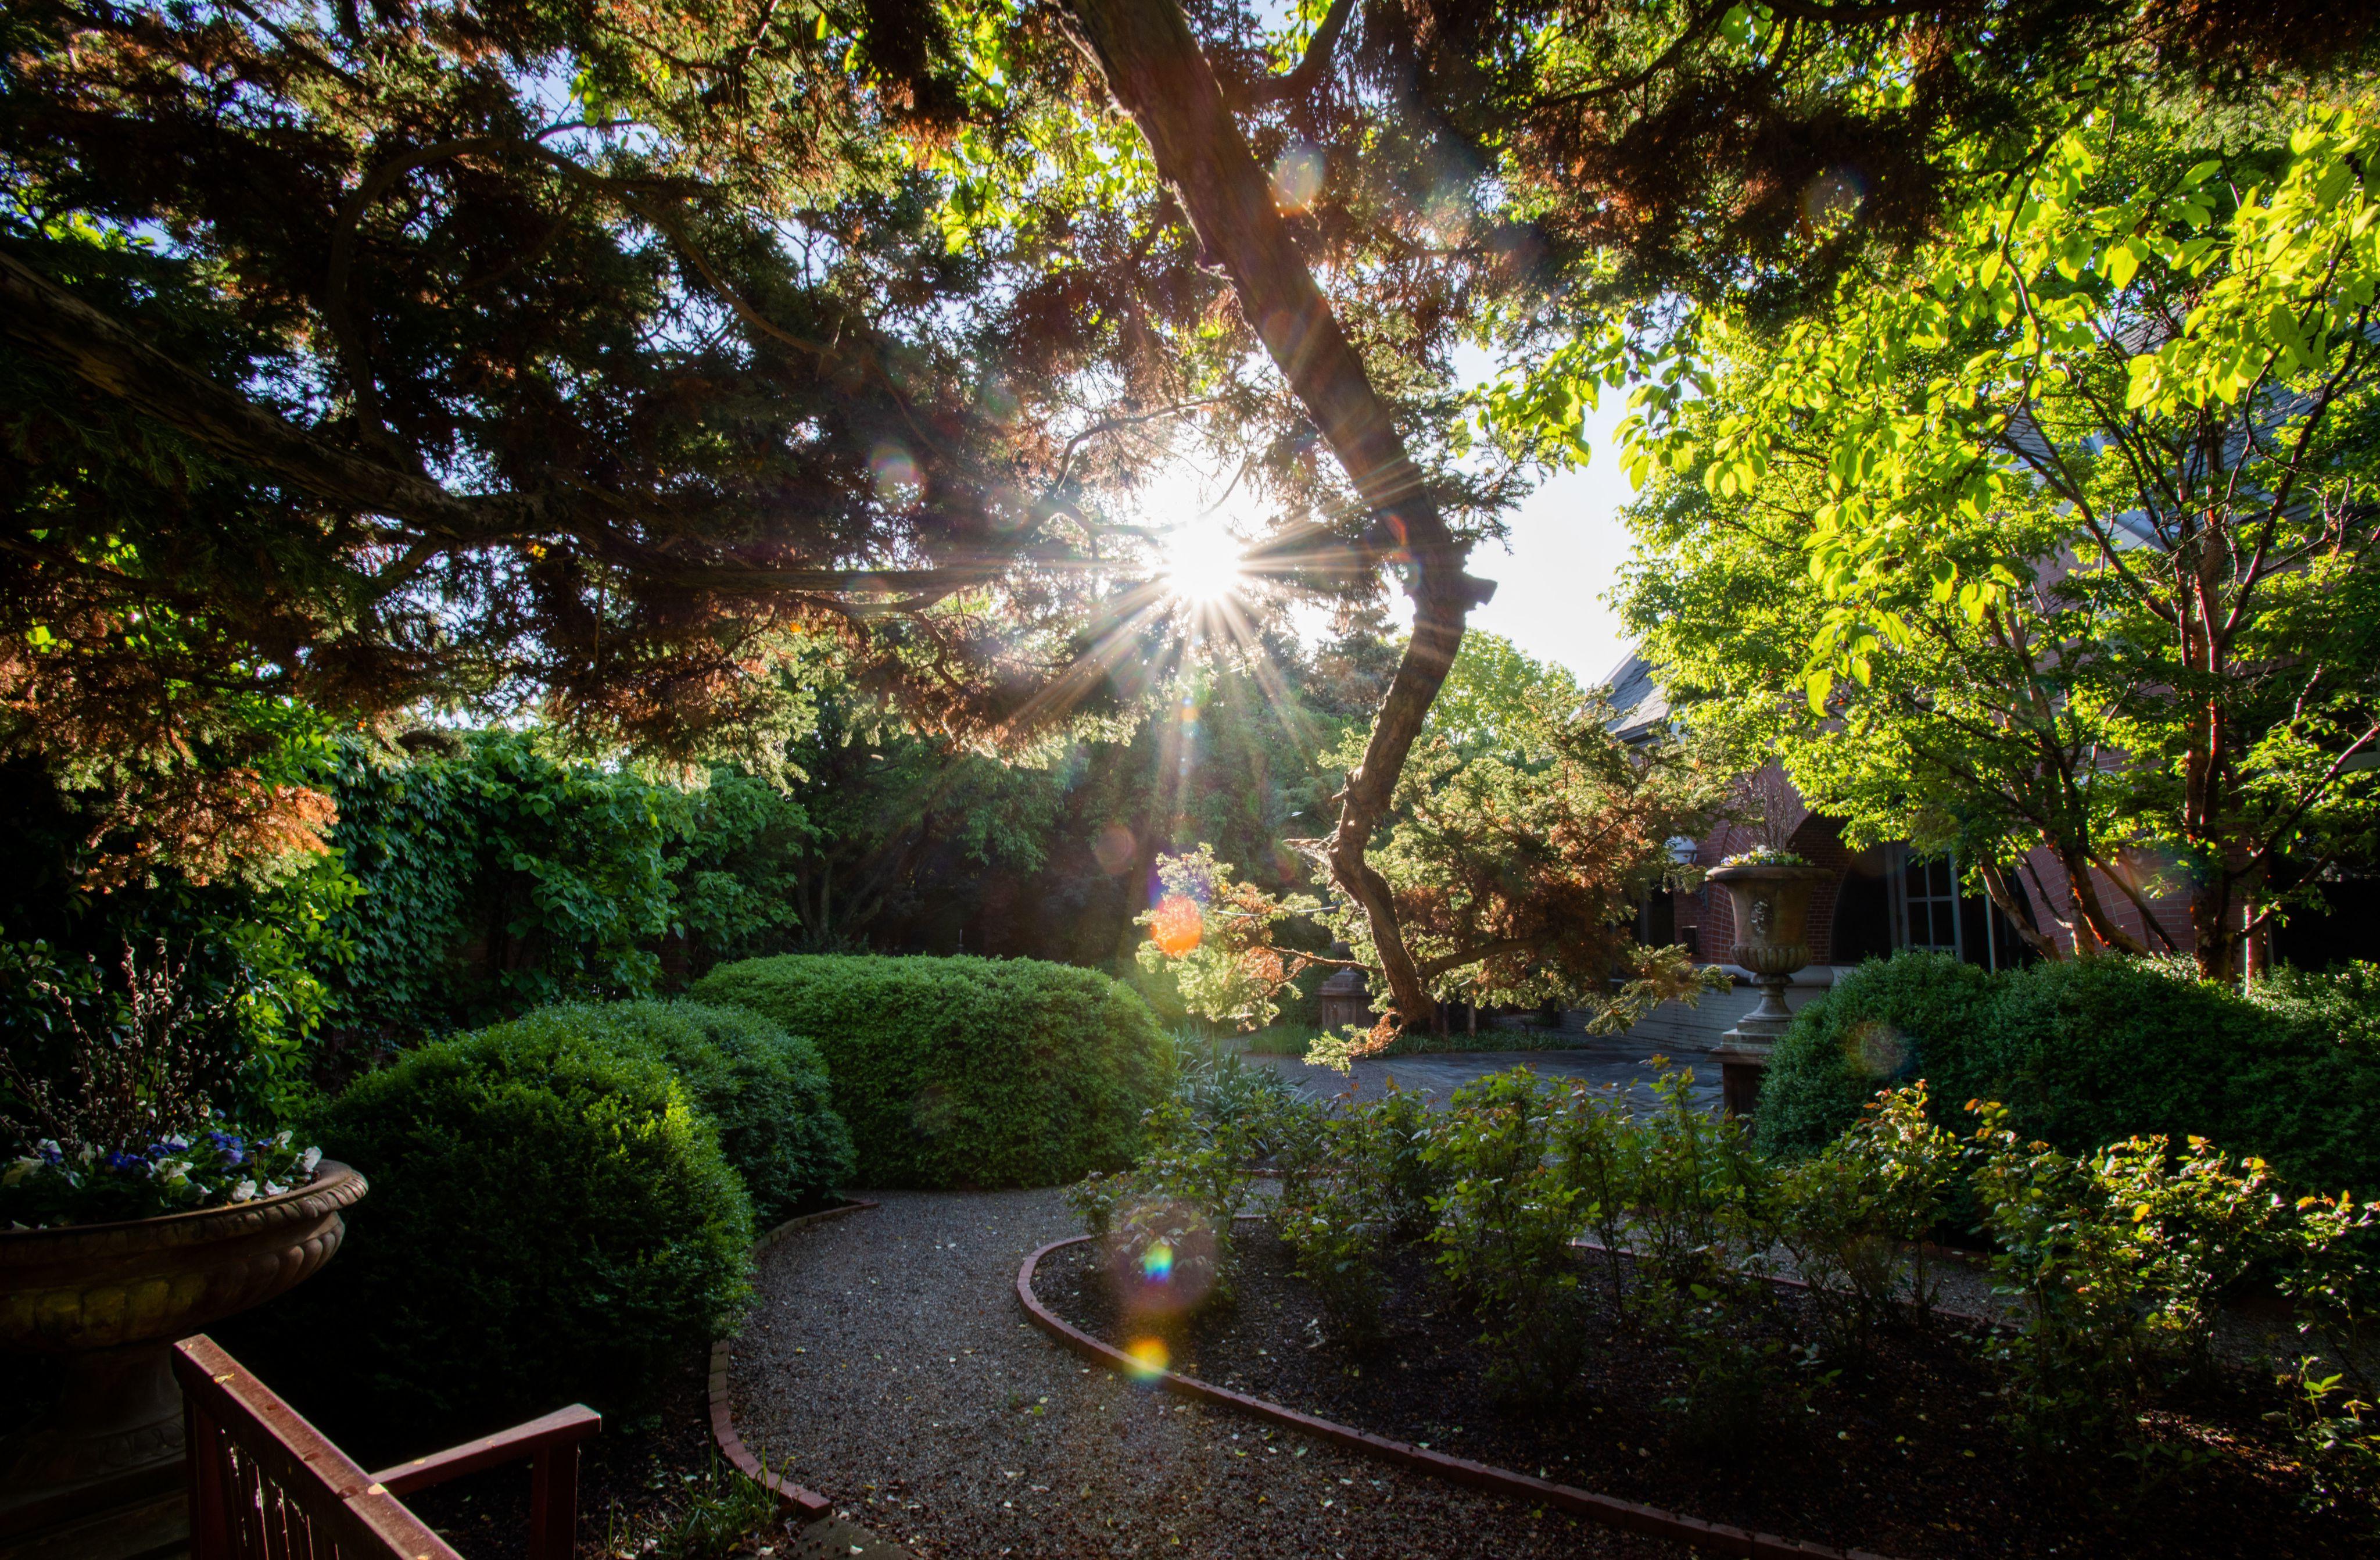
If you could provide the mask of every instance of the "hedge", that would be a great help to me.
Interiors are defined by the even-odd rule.
[[[402,1425],[496,1422],[583,1399],[601,1408],[635,1408],[704,1344],[734,1325],[746,1301],[751,1206],[709,1119],[661,1060],[625,1053],[549,1025],[509,1028],[426,1046],[355,1083],[306,1125],[328,1155],[356,1166],[370,1182],[367,1197],[346,1211],[347,1234],[338,1256],[292,1295],[274,1331],[314,1340],[310,1368],[343,1389],[334,1401],[368,1394],[375,1415]]]
[[[546,1036],[555,1042],[573,1040],[650,1057],[671,1067],[718,1129],[722,1152],[742,1177],[762,1228],[842,1187],[853,1173],[854,1152],[849,1129],[830,1103],[830,1076],[815,1045],[753,1011],[686,1001],[635,1001],[553,1005],[483,1032],[495,1036]]]
[[[1916,1076],[1927,1078],[1939,1120],[1963,1128],[1965,1102],[1981,1096],[2008,1103],[2019,1131],[2078,1152],[2138,1134],[2204,1137],[2230,1152],[2258,1154],[2300,1186],[2380,1190],[2380,1050],[2372,1042],[2371,980],[2293,975],[2265,1000],[2196,980],[2170,964],[2108,957],[2049,962],[1988,976],[1937,954],[1907,954],[1861,966],[1802,1012],[1772,1058],[1756,1123],[1763,1146],[1786,1152],[1813,1151],[1847,1127],[1876,1091]]]
[[[786,955],[719,966],[691,988],[698,1001],[746,1007],[817,1042],[827,1061],[838,1108],[849,1125],[857,1149],[857,1184],[889,1188],[1060,1185],[1128,1162],[1136,1149],[1142,1114],[1167,1092],[1173,1066],[1169,1043],[1141,998],[1098,971],[1033,960]]]
[[[1888,960],[1871,959],[1839,977],[1835,987],[1800,1010],[1791,1030],[1774,1047],[1754,1122],[1759,1143],[1772,1152],[1806,1152],[1828,1143],[1851,1124],[1877,1091],[1923,1073],[1937,1101],[1949,1100],[1960,1087],[1952,1079],[1934,1073],[1961,1053],[1951,1038],[1972,1031],[1991,1000],[1991,976],[1975,967],[1936,953],[1902,953]]]

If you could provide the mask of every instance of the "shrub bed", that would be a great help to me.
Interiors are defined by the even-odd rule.
[[[2003,1105],[1983,1104],[1955,1133],[1931,1122],[1923,1085],[1889,1091],[1819,1154],[1782,1164],[1756,1152],[1742,1123],[1697,1109],[1688,1073],[1665,1075],[1649,1113],[1611,1092],[1514,1071],[1470,1082],[1437,1112],[1394,1091],[1374,1101],[1255,1100],[1241,1117],[1206,1117],[1177,1103],[1155,1113],[1149,1151],[1123,1176],[1088,1178],[1069,1195],[1098,1240],[1052,1270],[1084,1325],[1216,1381],[1420,1443],[1541,1470],[1574,1456],[1628,1494],[1749,1525],[1913,1554],[2243,1553],[2260,1542],[2291,1554],[2354,1554],[2380,1505],[2380,1428],[2364,1359],[2374,1272],[2358,1247],[2372,1220],[2354,1199],[2298,1196],[2265,1167],[2207,1144],[2131,1138],[2070,1156],[2018,1136]],[[2000,1331],[1945,1326],[1941,1270],[1922,1240],[1956,1199],[1973,1206],[1994,1238],[1996,1290],[2022,1299]],[[2217,1348],[2219,1298],[2264,1274],[2295,1311],[2298,1358],[2283,1369]],[[1277,1197],[1253,1197],[1259,1161],[1278,1177]],[[1234,1215],[1260,1207],[1272,1240]]]
[[[322,1106],[311,1127],[327,1152],[364,1172],[371,1191],[349,1213],[341,1254],[279,1309],[274,1327],[306,1371],[370,1401],[373,1415],[404,1425],[492,1423],[581,1399],[607,1410],[639,1406],[670,1367],[734,1322],[746,1300],[751,1205],[711,1123],[661,1059],[619,1051],[559,1024],[528,1024],[419,1048]]]
[[[693,987],[698,1001],[749,1008],[794,1032],[815,1037],[833,1080],[836,1105],[849,1125],[857,1152],[856,1184],[877,1187],[1026,1186],[1058,1184],[1128,1161],[1139,1142],[1141,1115],[1167,1093],[1172,1076],[1172,1048],[1143,1001],[1103,973],[1041,961],[848,956],[788,956],[719,966]]]
[[[1811,1152],[1848,1127],[1877,1089],[1925,1077],[1940,1119],[1975,1097],[2003,1102],[2016,1132],[2075,1152],[2136,1134],[2206,1138],[2265,1158],[2293,1182],[2333,1188],[2380,1183],[2380,1049],[2373,1045],[2363,988],[2325,977],[2292,976],[2253,999],[2153,962],[2107,957],[2032,966],[1991,976],[1935,954],[1905,954],[1863,965],[1802,1012],[1773,1056],[1757,1116],[1762,1145],[1773,1152]]]
[[[558,1005],[483,1032],[508,1041],[558,1045],[577,1042],[659,1060],[678,1077],[699,1109],[716,1124],[723,1154],[743,1178],[759,1226],[766,1227],[842,1187],[853,1172],[854,1153],[849,1128],[830,1103],[830,1076],[815,1044],[750,1010],[686,1001]]]

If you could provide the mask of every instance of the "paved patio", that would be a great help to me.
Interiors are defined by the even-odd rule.
[[[1652,1052],[1642,1040],[1624,1036],[1581,1036],[1559,1049],[1445,1052],[1366,1059],[1355,1062],[1351,1082],[1359,1100],[1378,1096],[1391,1077],[1400,1088],[1430,1094],[1434,1104],[1442,1104],[1458,1088],[1483,1076],[1522,1066],[1546,1079],[1578,1079],[1619,1089],[1639,1110],[1654,1106]],[[1689,1067],[1694,1073],[1693,1097],[1703,1109],[1716,1111],[1720,1103],[1720,1065],[1708,1050],[1679,1048],[1668,1054],[1672,1067]],[[1318,1095],[1338,1094],[1348,1088],[1351,1081],[1327,1067],[1309,1066],[1294,1056],[1250,1056],[1248,1062],[1268,1064]]]

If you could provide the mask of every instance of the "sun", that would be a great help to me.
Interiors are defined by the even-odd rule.
[[[1172,596],[1186,603],[1201,604],[1220,602],[1238,590],[1245,579],[1241,544],[1220,525],[1184,524],[1168,531],[1161,544],[1160,576]]]

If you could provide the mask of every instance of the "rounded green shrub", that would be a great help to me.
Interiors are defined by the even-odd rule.
[[[346,1212],[347,1237],[335,1260],[292,1295],[295,1310],[275,1330],[313,1339],[310,1368],[332,1378],[339,1402],[363,1394],[386,1419],[411,1425],[491,1423],[584,1399],[601,1409],[636,1406],[706,1342],[733,1325],[746,1301],[751,1206],[709,1119],[665,1065],[548,1025],[479,1033],[424,1047],[358,1082],[322,1108],[309,1128],[329,1156],[351,1164],[370,1179],[370,1193]]]
[[[2226,987],[2196,980],[2183,965],[2102,957],[2029,967],[2004,976],[1999,1005],[1998,1096],[2014,1107],[2018,1128],[2073,1152],[2139,1134],[2204,1137],[2228,1152],[2263,1156],[2287,1180],[2301,1187],[2380,1190],[2380,1066],[2368,1045],[2333,1034],[2320,1019],[2333,1003],[2313,1003],[2311,1022]]]
[[[1888,959],[1870,959],[1841,976],[1831,990],[1799,1011],[1788,1034],[1774,1047],[1755,1116],[1757,1140],[1770,1152],[1812,1152],[1845,1131],[1876,1092],[1922,1074],[1929,1077],[1935,1100],[1951,1099],[1958,1083],[1929,1072],[1968,1051],[1958,1042],[1985,1024],[1994,994],[1990,975],[1940,953],[1903,953]]]
[[[1172,1049],[1143,1000],[1101,972],[1041,961],[852,956],[786,956],[719,966],[693,987],[697,1001],[749,1008],[794,1032],[814,1036],[828,1063],[837,1106],[849,1125],[858,1152],[857,1184],[874,1187],[1034,1186],[1070,1183],[1089,1171],[1124,1164],[1137,1147],[1142,1113],[1164,1096],[1172,1081]]]
[[[830,1076],[816,1046],[752,1010],[688,1001],[635,1001],[602,1004],[570,1004],[541,1009],[484,1032],[492,1036],[545,1037],[556,1043],[577,1041],[659,1059],[678,1076],[697,1104],[716,1124],[723,1154],[741,1176],[763,1228],[844,1185],[852,1174],[855,1154],[848,1127],[830,1103]]]
[[[2301,1186],[2367,1191],[2380,1185],[2380,1054],[2369,1041],[2360,986],[2328,977],[2292,977],[2266,998],[2196,980],[2179,964],[2106,956],[2043,963],[1991,976],[1937,954],[1904,954],[1863,965],[1802,1012],[1772,1057],[1756,1122],[1762,1143],[1775,1152],[1810,1152],[1847,1128],[1876,1091],[1921,1076],[1928,1080],[1936,1119],[1957,1131],[1973,1125],[1962,1107],[1974,1098],[2008,1104],[2014,1130],[2070,1153],[2090,1151],[2140,1134],[2205,1138],[2229,1152],[2265,1157],[2284,1178]]]

